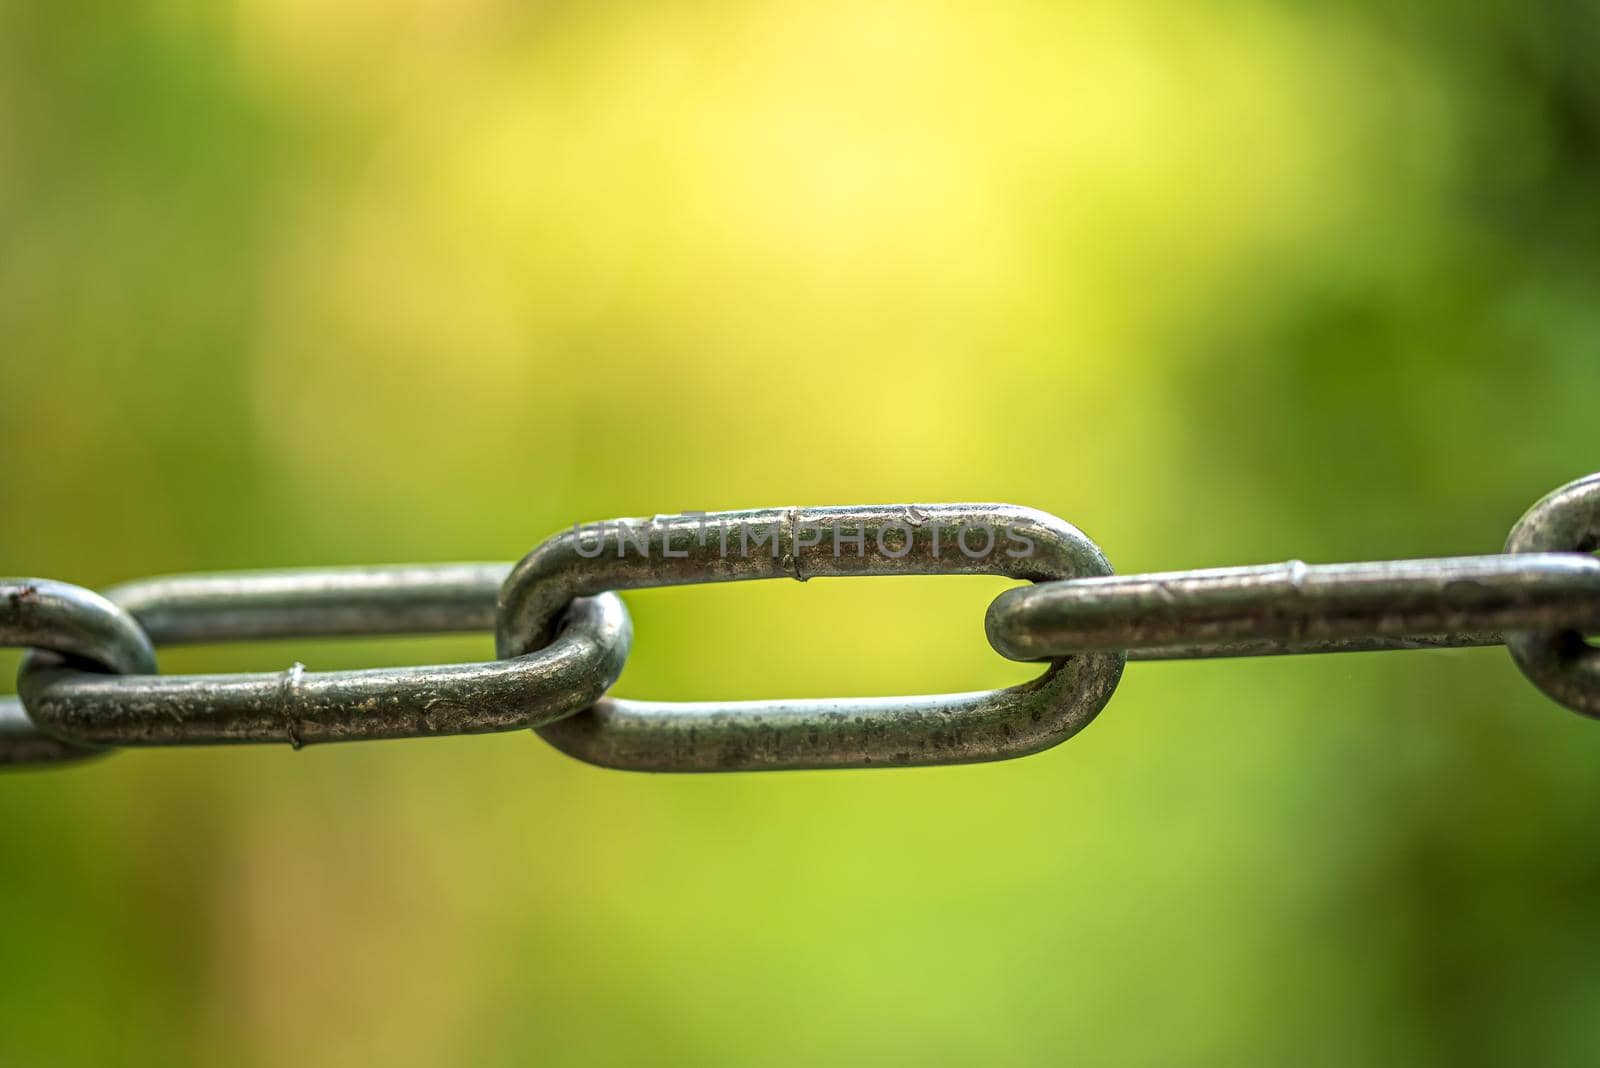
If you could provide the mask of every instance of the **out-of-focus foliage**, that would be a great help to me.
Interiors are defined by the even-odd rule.
[[[1083,526],[1122,570],[1493,551],[1534,498],[1600,463],[1600,9],[1587,0],[1482,3],[647,4],[174,0],[168,3],[0,5],[0,568],[97,585],[163,570],[512,557],[577,518],[777,504],[994,498],[1042,507]],[[1010,765],[910,771],[689,778],[628,776],[579,766],[524,735],[319,749],[150,752],[0,780],[0,1060],[7,1064],[693,1062],[1284,1063],[1585,1063],[1600,1055],[1600,734],[1527,687],[1501,652],[1134,666],[1102,720],[1065,747]],[[964,690],[1027,676],[986,649],[980,611],[1002,582],[909,580],[657,591],[631,596],[639,644],[620,691],[669,698]],[[168,670],[324,668],[485,656],[488,638],[169,650]]]

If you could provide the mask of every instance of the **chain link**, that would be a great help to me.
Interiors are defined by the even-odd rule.
[[[631,624],[620,598],[609,594],[575,604],[549,645],[525,655],[481,663],[309,673],[298,662],[278,673],[110,677],[55,658],[28,657],[19,676],[19,690],[32,723],[54,735],[81,744],[137,746],[219,743],[286,742],[293,744],[503,731],[528,727],[575,712],[597,700],[619,675],[631,643]],[[494,582],[506,569],[492,565],[444,565],[183,576],[143,581],[113,591],[154,638],[163,642],[225,641],[249,638],[419,633],[482,628],[493,615]]]
[[[906,575],[986,574],[1038,580],[1109,574],[1110,568],[1097,547],[1075,527],[1044,513],[1005,504],[759,510],[688,517],[625,520],[570,531],[540,545],[512,571],[503,590],[497,635],[500,655],[517,655],[546,641],[558,611],[571,597],[611,589],[633,589],[758,579]],[[706,771],[967,763],[1026,755],[1061,742],[1085,726],[1103,707],[1122,674],[1123,658],[1118,651],[1059,658],[1033,683],[1006,689],[943,696],[670,704],[606,698],[582,714],[541,727],[540,734],[558,748],[587,762],[631,770]]]
[[[1584,640],[1600,626],[1600,475],[1591,475],[1545,496],[1513,529],[1504,555],[1330,565],[1284,564],[1117,577],[1096,545],[1073,526],[1044,512],[1000,504],[908,505],[691,513],[578,525],[540,544],[515,566],[488,563],[244,572],[162,577],[129,583],[101,594],[48,579],[0,579],[0,644],[29,649],[18,676],[19,697],[0,698],[0,764],[56,764],[115,747],[264,742],[309,743],[534,729],[555,747],[589,763],[635,770],[696,771],[946,764],[1003,759],[1047,749],[1082,729],[1110,699],[1127,659],[1166,659],[1505,645],[1525,675],[1555,701],[1600,717],[1600,649]],[[985,626],[994,649],[1014,660],[1049,662],[1043,675],[1020,687],[961,694],[896,698],[663,703],[609,697],[631,647],[631,622],[617,591],[737,580],[892,575],[997,574],[1033,583],[1002,593],[989,607]],[[327,672],[185,675],[156,674],[155,644],[492,630],[499,659],[482,663]]]
[[[1006,591],[991,606],[985,623],[992,645],[1006,657],[1029,660],[1092,649],[1121,649],[1138,659],[1175,659],[1457,647],[1502,644],[1504,631],[1533,628],[1589,628],[1600,633],[1600,559],[1565,552],[1309,566],[1299,561],[1263,566],[1107,577]]]

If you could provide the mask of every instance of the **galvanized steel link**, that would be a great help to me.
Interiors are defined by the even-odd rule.
[[[1600,633],[1600,561],[1593,554],[1600,545],[1600,477],[1598,473],[1565,485],[1538,502],[1513,529],[1505,555],[1311,566],[1301,563],[1069,580],[1004,592],[990,606],[985,623],[992,645],[1004,655],[1024,661],[1081,650],[1122,649],[1133,658],[1171,659],[1507,644],[1522,671],[1552,698],[1582,713],[1600,716],[1600,650],[1586,642],[1584,633]]]
[[[1293,561],[1281,564],[1070,580],[1004,592],[990,605],[985,624],[992,645],[1006,657],[1026,661],[1079,650],[1122,649],[1135,659],[1174,659],[1456,647],[1501,644],[1503,630],[1535,627],[1600,628],[1600,560],[1569,552],[1318,565]]]
[[[514,730],[573,713],[596,700],[619,675],[631,642],[631,623],[619,598],[599,597],[575,602],[551,645],[527,656],[476,663],[309,673],[298,663],[279,673],[131,676],[108,687],[105,678],[61,664],[27,660],[19,677],[19,692],[34,722],[71,741],[129,746],[266,742],[312,743]],[[141,619],[148,618],[157,641],[222,641],[243,638],[476,630],[491,616],[492,592],[505,569],[499,565],[420,565],[172,577],[142,581],[119,589]]]
[[[549,641],[557,615],[572,598],[614,590],[762,579],[886,575],[985,574],[1037,580],[1110,573],[1099,549],[1075,527],[1047,514],[1006,504],[955,504],[773,509],[632,519],[574,528],[543,542],[514,568],[502,591],[497,634],[500,655],[520,655]],[[1085,726],[1103,708],[1121,675],[1123,656],[1115,651],[1059,657],[1040,678],[1019,687],[974,693],[906,698],[667,703],[605,698],[583,713],[539,728],[540,735],[567,754],[608,767],[657,771],[720,771],[967,763],[1026,755],[1059,743]]]

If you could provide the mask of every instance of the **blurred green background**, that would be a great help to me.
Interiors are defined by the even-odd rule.
[[[1023,3],[523,4],[490,0],[263,0],[47,5],[0,4],[0,571],[97,585],[174,570],[515,557],[572,521],[694,509],[889,501],[1004,500],[1056,512],[1097,538],[1119,571],[1493,552],[1529,503],[1599,464],[1600,332],[1600,9],[1592,3]],[[1600,732],[1537,694],[1499,650],[1133,666],[1101,720],[1068,745],[1009,765],[855,773],[647,777],[583,767],[524,735],[341,746],[128,753],[71,770],[0,778],[0,1060],[7,1064],[822,1063],[1592,1063],[1600,1053]],[[630,595],[638,643],[619,693],[662,698],[887,694],[980,688],[1029,676],[987,649],[981,611],[1004,581],[929,579],[666,590]],[[484,637],[166,650],[168,671],[354,667],[488,656]]]

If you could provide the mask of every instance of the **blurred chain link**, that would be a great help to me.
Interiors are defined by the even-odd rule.
[[[1088,725],[1114,692],[1126,659],[1168,659],[1505,645],[1528,678],[1553,699],[1586,715],[1600,716],[1600,651],[1583,637],[1600,631],[1600,477],[1599,473],[1563,486],[1537,503],[1515,526],[1502,555],[1312,566],[1300,562],[1118,577],[1085,534],[1050,514],[1002,504],[908,505],[690,513],[575,526],[539,545],[516,566],[488,563],[245,572],[161,577],[125,584],[101,594],[47,579],[0,579],[0,644],[29,650],[19,672],[18,697],[0,698],[0,765],[58,764],[116,747],[265,742],[311,743],[533,729],[563,752],[603,766],[656,772],[954,764],[1003,759],[1052,747]],[[1050,665],[1030,683],[997,691],[897,698],[661,703],[608,697],[631,647],[631,621],[615,591],[759,579],[894,575],[986,574],[1030,581],[995,598],[985,618],[990,643],[1005,657]],[[344,671],[179,675],[157,674],[154,646],[193,642],[480,631],[495,631],[498,659],[480,663]]]

